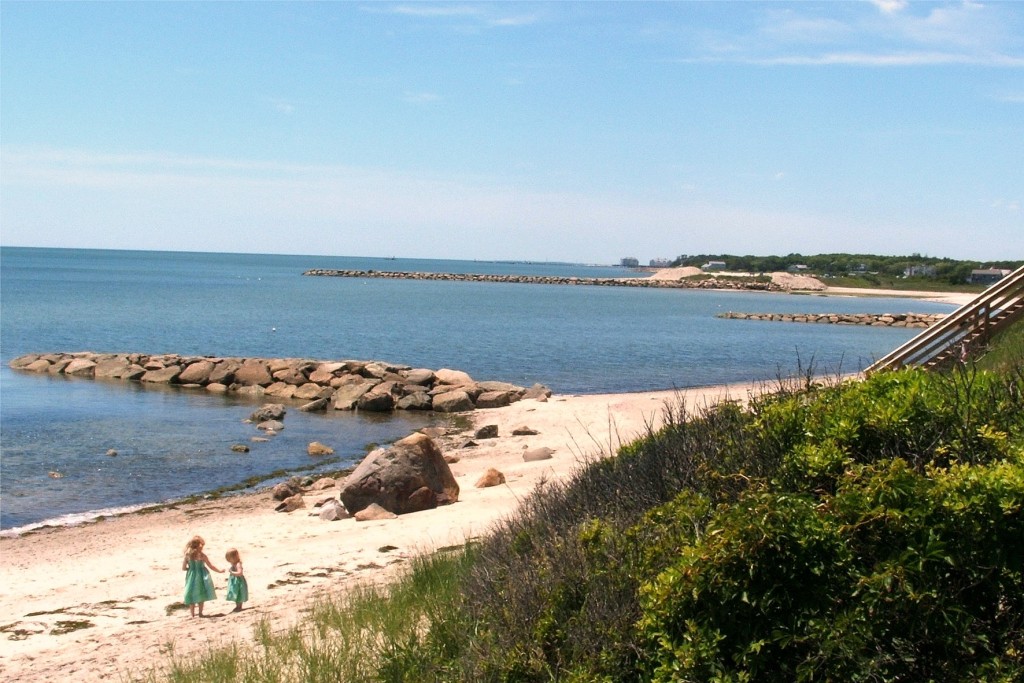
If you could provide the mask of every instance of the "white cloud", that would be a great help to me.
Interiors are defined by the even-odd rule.
[[[387,13],[420,17],[438,17],[471,16],[480,14],[480,9],[469,4],[445,5],[433,5],[425,4],[399,5],[389,8]],[[366,11],[380,11],[375,8]]]
[[[780,9],[772,3],[748,5],[755,14],[754,29],[731,32],[721,27],[680,41],[687,53],[681,61],[685,63],[730,62],[764,65],[835,65],[885,67],[963,65],[1024,68],[1024,42],[1021,38],[1022,17],[1009,7],[962,2],[931,3],[918,5],[900,0],[872,0],[880,12],[864,12],[863,5],[844,3],[821,6],[796,3]],[[680,29],[680,36],[689,35]]]
[[[487,22],[490,26],[501,27],[513,27],[531,25],[537,23],[540,19],[540,15],[536,14],[526,14],[524,15],[510,16],[492,19]]]
[[[907,0],[870,0],[880,11],[886,14],[890,14],[901,11],[906,8],[908,4]]]
[[[413,92],[407,91],[403,93],[403,99],[407,102],[414,104],[427,104],[438,101],[441,99],[439,94],[431,92]]]

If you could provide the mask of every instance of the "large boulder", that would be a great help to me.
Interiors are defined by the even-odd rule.
[[[363,381],[357,384],[347,384],[339,387],[333,396],[333,405],[335,410],[353,410],[361,397],[372,389],[379,382],[375,380]]]
[[[181,369],[174,365],[160,369],[147,370],[140,378],[140,381],[154,383],[170,383],[175,382],[180,374]]]
[[[469,395],[466,391],[460,389],[453,391],[447,392],[434,396],[433,401],[433,409],[437,412],[447,412],[445,413],[468,411],[473,410],[475,406]]]
[[[252,360],[246,360],[234,373],[234,381],[243,385],[254,386],[269,386],[274,380],[270,373],[267,363],[263,361],[254,359]]]
[[[97,379],[119,379],[129,366],[127,359],[123,356],[108,358],[98,361],[94,370],[94,377]]]
[[[71,361],[64,370],[64,374],[72,376],[89,377],[93,377],[95,372],[96,363],[91,360],[83,358],[78,358]]]
[[[214,363],[208,360],[201,360],[187,365],[179,376],[178,381],[183,384],[206,384],[209,380],[210,375],[214,368]]]
[[[207,378],[208,384],[218,384],[229,385],[234,382],[235,372],[240,368],[240,363],[233,360],[222,360],[214,363],[214,366]]]
[[[445,368],[435,371],[435,379],[436,383],[444,385],[457,385],[462,386],[474,384],[473,380],[469,374],[463,371],[455,370]]]
[[[414,433],[386,449],[378,449],[368,455],[345,481],[340,496],[345,508],[354,514],[374,503],[395,514],[410,513],[458,501],[459,487],[440,450],[431,438],[421,433]]]

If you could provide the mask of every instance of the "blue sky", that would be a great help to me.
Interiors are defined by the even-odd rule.
[[[600,263],[704,253],[768,254],[844,252],[924,255],[970,259],[1024,259],[1024,2],[542,2],[199,2],[68,3],[4,1],[0,6],[0,245],[483,259],[549,260]]]

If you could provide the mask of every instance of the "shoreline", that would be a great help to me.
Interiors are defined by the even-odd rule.
[[[0,537],[3,566],[0,576],[8,588],[0,598],[0,609],[7,617],[0,626],[0,673],[5,678],[30,681],[69,676],[76,680],[95,680],[113,675],[128,679],[169,663],[171,654],[186,658],[220,643],[252,643],[255,624],[266,619],[274,631],[294,625],[313,600],[343,591],[358,582],[387,582],[415,555],[466,542],[482,535],[514,510],[539,482],[563,480],[586,463],[606,456],[664,421],[665,408],[684,404],[689,410],[726,400],[743,400],[766,385],[751,383],[689,389],[621,394],[553,395],[547,400],[526,399],[502,408],[478,409],[468,415],[473,426],[498,425],[497,439],[477,439],[474,447],[458,448],[454,440],[438,440],[446,456],[457,458],[450,466],[461,488],[458,503],[385,521],[355,522],[352,518],[329,523],[309,514],[314,508],[278,513],[267,489],[123,514],[73,526],[48,527],[15,536]],[[225,549],[237,546],[245,564],[252,600],[241,613],[233,614],[224,598],[224,576],[213,574],[219,598],[208,605],[207,618],[192,620],[179,609],[183,580],[179,561],[184,544],[194,533],[204,536],[212,563],[223,569]],[[491,466],[506,475],[505,485],[477,489],[475,483]],[[542,447],[554,449],[550,460],[525,462],[522,451]],[[335,488],[308,494],[306,505],[339,492]],[[512,430],[525,425],[538,432],[535,436],[512,436]]]

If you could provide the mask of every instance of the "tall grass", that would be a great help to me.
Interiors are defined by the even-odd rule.
[[[466,633],[445,630],[451,610],[460,603],[460,584],[475,555],[475,549],[469,545],[415,558],[406,572],[390,586],[358,585],[341,595],[317,600],[303,621],[275,634],[265,620],[255,624],[252,646],[238,644],[212,649],[190,657],[172,657],[164,670],[151,672],[144,680],[178,683],[293,682],[323,683],[380,681],[384,683],[422,680],[452,648],[454,641],[464,641]]]
[[[171,664],[172,681],[404,681],[611,682],[695,680],[1024,680],[1024,373],[1017,362],[1008,373],[986,373],[968,364],[942,376],[919,370],[880,373],[862,382],[792,380],[736,404],[667,407],[666,426],[577,472],[567,480],[543,483],[494,533],[473,546],[420,558],[402,579],[388,588],[365,587],[337,600],[317,603],[306,621],[282,634],[256,633],[256,648],[234,647]]]

